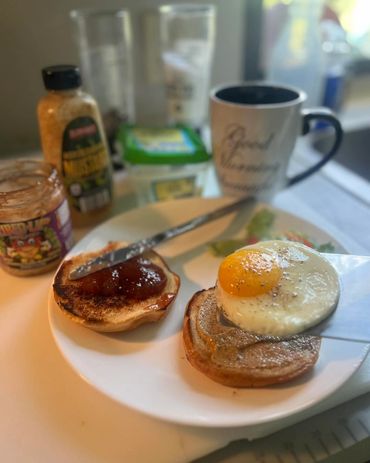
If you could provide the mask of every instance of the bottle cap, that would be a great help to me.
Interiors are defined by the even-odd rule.
[[[56,65],[43,68],[42,73],[43,81],[46,89],[51,90],[65,90],[70,89],[77,88],[81,86],[81,79],[80,72],[78,67],[74,65]]]

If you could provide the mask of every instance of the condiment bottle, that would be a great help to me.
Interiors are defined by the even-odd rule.
[[[66,191],[74,225],[88,225],[103,219],[106,215],[112,200],[112,172],[111,163],[100,113],[96,102],[92,96],[82,91],[80,73],[78,67],[71,65],[48,66],[42,70],[43,81],[48,93],[39,102],[37,109],[42,148],[46,160],[57,167],[58,171],[62,178]]]
[[[57,266],[60,261],[73,245],[72,228],[69,209],[63,185],[54,166],[47,163],[34,160],[18,160],[2,164],[0,170],[0,266],[9,273],[19,276],[27,276],[45,272]]]

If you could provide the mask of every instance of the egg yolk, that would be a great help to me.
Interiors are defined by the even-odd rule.
[[[277,285],[280,279],[282,272],[273,256],[270,255],[263,251],[252,249],[242,249],[226,257],[220,265],[218,273],[218,281],[224,291],[231,295],[238,296],[251,297],[267,293]]]

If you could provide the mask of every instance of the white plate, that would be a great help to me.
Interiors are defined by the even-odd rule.
[[[129,333],[100,334],[79,326],[63,316],[54,302],[51,290],[49,301],[49,314],[51,330],[64,357],[83,378],[103,393],[121,403],[152,416],[178,423],[213,427],[246,426],[260,424],[285,417],[310,407],[335,391],[355,372],[365,358],[368,346],[360,343],[323,339],[319,360],[312,373],[285,385],[258,389],[233,389],[215,383],[193,368],[186,360],[182,345],[181,330],[183,316],[187,302],[195,291],[214,285],[219,260],[208,252],[205,244],[211,240],[233,236],[242,231],[248,220],[243,211],[220,219],[162,245],[159,250],[170,266],[181,278],[181,287],[178,296],[167,317],[161,322],[143,326]],[[224,199],[192,199],[149,205],[145,208],[133,210],[114,218],[95,229],[73,248],[73,254],[103,247],[108,240],[134,241],[220,206],[230,200]],[[332,237],[308,223],[289,214],[273,208],[277,215],[275,226],[278,231],[293,229],[306,233],[320,243],[331,241],[336,244],[336,252],[346,252]]]

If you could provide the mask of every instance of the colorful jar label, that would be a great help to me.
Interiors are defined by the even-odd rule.
[[[109,154],[103,141],[97,125],[93,118],[87,117],[79,117],[71,121],[67,126],[64,132],[63,139],[61,172],[71,206],[80,212],[85,213],[101,208],[110,203],[112,199],[112,183],[111,172],[109,166]]]
[[[55,210],[43,216],[30,220],[18,222],[6,223],[0,223],[0,258],[3,265],[14,269],[23,270],[41,269],[54,262],[57,263],[68,251],[73,246],[72,228],[67,200],[64,200]]]

